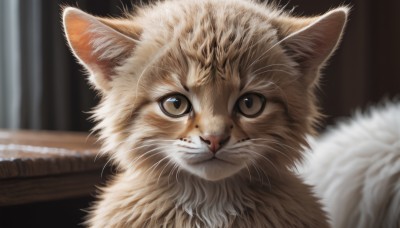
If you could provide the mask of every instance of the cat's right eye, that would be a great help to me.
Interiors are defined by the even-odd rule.
[[[179,94],[172,94],[174,95],[169,95],[162,98],[159,103],[160,107],[164,114],[171,117],[176,118],[181,117],[187,114],[191,111],[191,104],[189,100],[183,95]]]

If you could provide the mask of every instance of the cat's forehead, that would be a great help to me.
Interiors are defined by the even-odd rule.
[[[238,87],[240,83],[248,73],[250,71],[260,65],[265,65],[269,64],[267,50],[277,43],[276,29],[269,23],[267,16],[253,10],[242,10],[240,5],[222,5],[215,2],[208,4],[200,4],[196,7],[192,7],[187,9],[175,9],[182,14],[168,19],[171,21],[164,21],[170,29],[170,33],[168,43],[170,47],[170,53],[168,56],[174,66],[179,62],[178,67],[187,72],[182,72],[184,79],[189,86],[199,86],[206,84],[218,82],[217,84]]]
[[[241,64],[242,71],[250,63],[259,58],[254,50],[271,46],[276,42],[276,30],[268,23],[266,18],[254,13],[242,12],[242,15],[238,15],[237,9],[222,9],[205,6],[197,12],[193,12],[192,21],[188,20],[182,22],[185,28],[181,32],[179,44],[184,55],[188,57],[189,64],[198,65],[197,67],[203,69],[206,74],[198,76],[205,76],[203,80],[212,79],[216,77],[229,77],[228,72],[237,66]]]

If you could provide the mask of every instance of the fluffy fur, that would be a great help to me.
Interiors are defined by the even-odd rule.
[[[336,47],[346,20],[347,8],[342,7],[317,17],[294,17],[273,6],[242,0],[213,0],[191,1],[176,0],[159,2],[141,8],[123,18],[98,18],[73,8],[65,9],[63,17],[66,36],[73,52],[88,71],[90,81],[103,97],[101,103],[95,110],[94,117],[98,122],[96,129],[103,143],[102,152],[109,155],[120,171],[102,192],[86,223],[93,227],[327,227],[326,217],[317,199],[311,192],[310,188],[289,170],[302,156],[302,147],[306,145],[305,134],[313,134],[313,127],[319,116],[315,103],[314,90],[317,84],[320,69]],[[177,94],[191,104],[191,109],[183,115],[172,117],[165,112],[162,105],[166,98]],[[242,96],[253,95],[254,102],[262,105],[257,115],[247,116],[239,109]],[[182,103],[175,103],[177,111]]]
[[[311,147],[313,152],[308,154],[307,161],[302,167],[302,174],[308,183],[315,185],[317,194],[321,197],[332,220],[333,227],[341,228],[352,227],[366,228],[385,227],[400,227],[400,103],[387,103],[387,104],[373,108],[366,114],[359,113],[349,120],[343,122],[331,129],[320,138],[312,140]]]

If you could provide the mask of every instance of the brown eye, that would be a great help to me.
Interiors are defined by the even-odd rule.
[[[191,110],[191,105],[188,99],[184,96],[180,94],[176,94],[174,95],[170,95],[163,98],[161,100],[159,104],[162,111],[168,116],[176,118],[181,117],[190,112]]]
[[[239,112],[246,117],[251,118],[253,118],[259,115],[263,110],[265,106],[265,97],[259,94],[253,93],[249,93],[240,97],[237,102],[237,107]]]

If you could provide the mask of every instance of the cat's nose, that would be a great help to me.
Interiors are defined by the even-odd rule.
[[[231,136],[221,135],[209,135],[207,136],[200,136],[201,141],[209,145],[209,147],[212,153],[216,154],[219,149],[226,143],[229,141],[230,137]]]

